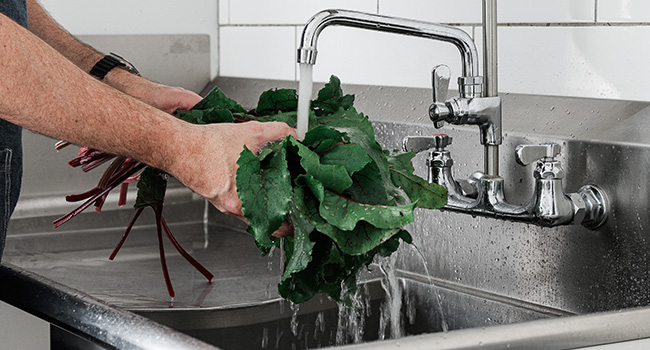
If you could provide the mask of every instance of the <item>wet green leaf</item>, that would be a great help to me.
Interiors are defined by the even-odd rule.
[[[320,202],[319,211],[321,215],[326,221],[342,230],[353,230],[361,220],[375,227],[382,229],[398,228],[413,222],[413,213],[416,203],[400,206],[373,205],[356,202],[342,195],[326,189],[323,198],[319,198]]]
[[[288,111],[296,111],[298,102],[296,91],[293,89],[273,89],[263,92],[260,96],[257,107],[250,113],[260,116],[275,114]]]
[[[299,142],[292,138],[289,138],[289,141],[293,147],[298,149],[297,153],[300,157],[300,163],[303,169],[309,174],[320,181],[326,188],[330,188],[338,192],[342,192],[352,185],[352,180],[344,166],[336,164],[325,164],[321,163],[320,156]]]
[[[234,118],[232,112],[226,109],[216,108],[210,108],[203,110],[192,110],[185,112],[179,112],[178,115],[182,120],[195,124],[227,123],[231,123],[234,122]]]
[[[233,113],[246,113],[246,110],[238,103],[234,100],[229,98],[218,88],[214,88],[200,101],[190,110],[204,110],[212,108],[223,109],[229,110]]]
[[[340,80],[335,76],[331,76],[329,82],[319,92],[316,100],[312,101],[311,108],[315,111],[317,115],[321,115],[330,114],[340,109],[348,109],[354,104],[354,95],[343,95],[341,87]]]
[[[242,209],[245,216],[249,221],[248,232],[254,236],[259,246],[268,247],[274,245],[274,239],[271,235],[279,228],[288,213],[292,190],[285,154],[285,148],[279,143],[274,149],[274,153],[265,155],[262,161],[246,148],[242,152],[237,163],[239,167],[236,176],[238,194],[243,206]]]

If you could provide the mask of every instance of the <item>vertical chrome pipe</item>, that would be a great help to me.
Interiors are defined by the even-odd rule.
[[[497,57],[498,53],[497,48],[497,0],[483,0],[482,4],[483,26],[483,59],[484,97],[494,97],[498,96],[498,68]],[[484,170],[486,174],[497,176],[499,172],[499,152],[498,145],[490,145],[486,144],[484,147]],[[493,121],[495,129],[498,133],[501,133],[501,118],[499,114],[499,119]]]

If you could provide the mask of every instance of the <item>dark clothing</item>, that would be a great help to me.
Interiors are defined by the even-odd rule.
[[[0,261],[5,244],[7,226],[11,215],[16,205],[20,191],[22,172],[22,128],[4,120],[0,119]],[[11,18],[21,25],[27,28],[27,9],[25,0],[0,0],[0,12]]]
[[[28,24],[28,20],[26,2],[25,0],[0,0],[0,13],[4,14],[8,17],[12,19],[22,26],[27,28]]]

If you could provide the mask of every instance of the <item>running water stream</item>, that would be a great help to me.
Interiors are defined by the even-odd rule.
[[[309,112],[312,92],[313,92],[313,81],[312,77],[313,73],[313,65],[306,63],[300,63],[300,77],[298,93],[298,104],[297,131],[299,140],[303,139],[308,129]]]
[[[446,316],[445,315],[442,302],[442,297],[438,288],[434,283],[430,273],[428,269],[426,260],[424,256],[417,246],[413,244],[412,247],[422,262],[423,266],[429,282],[430,287],[432,288],[436,298],[437,306],[439,310],[441,319],[441,327],[444,332],[448,332],[449,329]]]

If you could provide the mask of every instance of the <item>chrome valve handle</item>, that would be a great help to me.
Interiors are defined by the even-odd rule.
[[[451,69],[446,65],[438,65],[433,68],[432,74],[433,103],[430,107],[430,117],[436,128],[440,128],[444,126],[444,120],[450,115],[451,111],[445,102],[447,99],[449,85],[449,81],[451,76]]]
[[[515,153],[516,160],[518,164],[525,166],[539,160],[542,161],[553,161],[556,156],[560,154],[561,150],[561,146],[556,143],[544,143],[539,145],[520,145],[516,148]]]
[[[435,103],[439,102],[444,103],[447,99],[449,85],[449,81],[451,76],[451,72],[450,68],[446,65],[438,65],[433,68],[432,73],[433,102]]]
[[[452,137],[445,134],[438,134],[431,136],[408,136],[403,139],[402,146],[403,151],[407,152],[411,152],[418,153],[427,150],[432,149],[435,151],[442,151],[446,147],[452,143]]]

